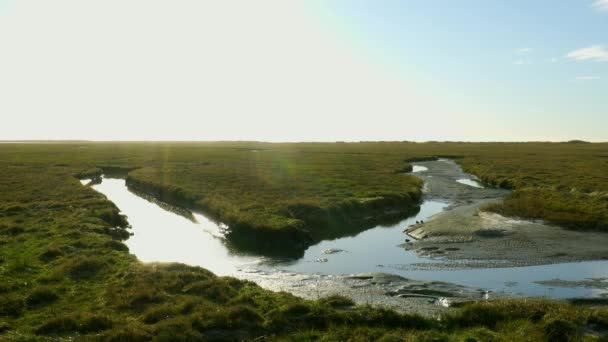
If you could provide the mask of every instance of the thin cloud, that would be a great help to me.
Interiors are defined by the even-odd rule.
[[[602,11],[608,11],[608,0],[596,0],[593,4],[592,6],[596,9]]]
[[[572,59],[580,61],[593,61],[608,62],[608,50],[603,47],[604,46],[598,45],[592,46],[575,50],[567,54],[566,57]],[[608,0],[602,0],[604,1],[608,1]]]
[[[532,51],[532,48],[527,48],[528,47],[524,48],[520,48],[515,51],[520,54],[524,54],[528,53]]]
[[[512,64],[519,65],[527,65],[531,64],[531,62],[527,60],[517,60]]]
[[[575,80],[580,81],[589,81],[598,80],[601,78],[597,76],[579,76],[575,78],[577,79]]]

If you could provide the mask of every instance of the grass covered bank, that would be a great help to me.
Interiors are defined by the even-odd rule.
[[[140,169],[130,175],[133,180],[171,190],[176,188],[196,199],[197,206],[236,226],[253,227],[256,233],[281,230],[306,233],[297,235],[298,242],[308,237],[312,241],[336,237],[349,230],[353,234],[378,222],[365,222],[365,218],[379,218],[398,209],[410,208],[418,200],[420,183],[415,178],[396,174],[409,170],[415,161],[438,157],[453,158],[468,172],[476,175],[486,183],[498,187],[515,190],[503,203],[489,208],[503,215],[545,220],[575,230],[608,230],[608,144],[563,143],[378,143],[309,144],[250,144],[221,146],[231,152],[217,165],[211,164],[173,168],[169,167]]]
[[[504,150],[493,155],[487,151],[458,161],[466,171],[475,174],[485,182],[496,186],[516,190],[501,204],[492,206],[490,209],[503,215],[545,220],[552,223],[575,230],[587,230],[608,231],[608,144],[592,144],[573,142],[571,143],[541,144],[505,144]]]
[[[607,230],[608,223],[608,144],[560,143],[419,143],[396,142],[275,144],[250,142],[180,143],[79,143],[5,145],[0,147],[0,159],[8,165],[63,166],[80,177],[95,177],[104,172],[127,178],[130,187],[143,190],[172,203],[199,209],[228,224],[237,232],[231,239],[240,248],[268,254],[267,242],[273,240],[283,242],[275,245],[290,246],[283,252],[297,257],[305,247],[312,242],[356,233],[384,220],[398,219],[414,210],[420,197],[421,182],[417,178],[401,173],[410,169],[413,162],[438,156],[455,158],[465,170],[478,176],[486,183],[517,190],[502,203],[491,209],[509,216],[544,219],[573,229]]]
[[[231,227],[229,239],[242,249],[269,254],[280,252],[287,255],[300,256],[308,245],[319,241],[356,233],[384,221],[398,220],[415,212],[421,199],[421,181],[414,177],[397,172],[400,167],[409,165],[396,156],[376,155],[353,156],[348,154],[309,153],[300,151],[230,150],[220,160],[192,165],[167,165],[162,168],[144,167],[131,172],[127,178],[127,185],[132,188],[152,194],[159,199],[202,211]],[[279,251],[276,246],[288,246],[291,250]]]
[[[608,311],[575,307],[564,303],[537,301],[509,301],[471,304],[439,320],[367,307],[356,307],[346,298],[334,297],[313,301],[306,301],[285,293],[274,293],[262,289],[253,283],[214,275],[204,269],[182,265],[141,264],[130,255],[121,241],[127,237],[126,222],[114,205],[97,192],[83,186],[73,177],[84,165],[63,163],[57,154],[49,153],[46,160],[20,153],[13,158],[5,150],[0,161],[0,340],[21,341],[87,340],[122,341],[263,340],[306,340],[463,341],[469,338],[480,340],[578,340],[586,336],[592,340],[608,327]]]
[[[415,177],[401,174],[412,167],[398,155],[334,151],[318,152],[314,143],[311,150],[299,148],[308,146],[256,143],[91,143],[87,144],[38,145],[33,148],[14,144],[5,156],[17,164],[23,161],[53,164],[58,159],[64,165],[73,167],[78,178],[96,178],[102,173],[125,177],[130,188],[150,194],[164,201],[190,208],[200,210],[230,227],[229,241],[238,248],[256,253],[300,257],[308,245],[318,241],[356,233],[382,222],[392,222],[417,212],[421,194],[421,181]]]

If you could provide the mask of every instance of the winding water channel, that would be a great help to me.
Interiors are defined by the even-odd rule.
[[[432,267],[442,263],[442,257],[422,256],[401,246],[409,236],[403,233],[404,228],[441,212],[451,204],[450,199],[427,198],[422,204],[419,213],[396,224],[388,226],[378,226],[355,235],[321,242],[307,249],[304,256],[297,260],[274,259],[244,254],[228,248],[221,233],[221,226],[198,213],[192,213],[132,192],[126,186],[124,179],[103,178],[102,182],[91,186],[114,202],[128,218],[133,235],[125,242],[132,253],[145,262],[177,262],[204,267],[219,275],[227,275],[244,278],[252,272],[259,272],[279,274],[313,274],[338,275],[380,272],[394,274],[410,279],[449,282],[474,288],[480,288],[512,296],[543,296],[557,298],[604,296],[606,292],[601,289],[582,286],[574,287],[563,287],[540,284],[536,282],[557,279],[571,281],[579,281],[588,278],[608,278],[608,261],[591,261],[520,267],[458,268]],[[481,186],[472,176],[452,180],[475,188]],[[428,169],[423,166],[414,166],[414,172],[423,173]]]

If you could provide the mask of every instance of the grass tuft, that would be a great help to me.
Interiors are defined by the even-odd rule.
[[[68,259],[63,265],[63,272],[68,275],[73,279],[86,279],[94,277],[97,273],[101,271],[106,265],[105,261],[101,258],[96,256],[84,256],[86,257]]]
[[[40,254],[39,258],[44,261],[51,261],[63,255],[64,255],[64,253],[61,249],[61,248],[55,245],[50,245],[44,252]]]
[[[35,330],[36,334],[44,335],[55,334],[64,334],[77,332],[83,334],[100,332],[112,328],[113,324],[111,320],[107,317],[88,313],[83,313],[81,314],[74,314],[60,315],[44,323]]]
[[[26,303],[29,308],[35,308],[51,304],[59,299],[59,296],[55,292],[50,289],[46,288],[37,288],[32,291],[26,299]]]
[[[0,298],[0,316],[19,317],[23,312],[25,305],[23,299],[14,295],[2,295]]]

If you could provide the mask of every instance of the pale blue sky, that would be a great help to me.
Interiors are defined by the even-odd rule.
[[[400,72],[410,82],[421,85],[439,101],[446,101],[457,107],[463,117],[490,125],[494,123],[513,130],[522,125],[532,125],[537,132],[521,127],[530,138],[558,139],[572,134],[596,140],[608,140],[608,1],[576,0],[463,0],[459,1],[419,0],[400,1],[396,0],[316,1],[314,8],[328,26],[360,53],[368,54],[374,62],[381,63],[388,69]],[[593,46],[602,54],[584,61],[567,56],[571,52]]]
[[[580,139],[608,142],[608,0],[400,0],[274,0],[242,1],[84,0],[0,0],[0,113],[9,123],[0,126],[0,139],[188,140],[346,141],[369,140],[557,140]]]

